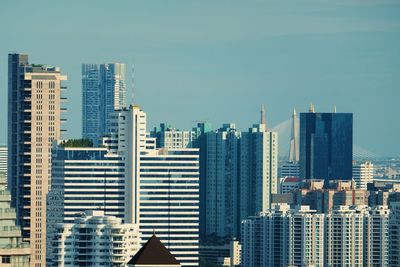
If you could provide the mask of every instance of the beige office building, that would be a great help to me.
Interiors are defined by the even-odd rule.
[[[8,169],[9,185],[12,195],[12,204],[17,210],[17,222],[21,227],[23,238],[31,243],[31,266],[38,267],[45,266],[46,252],[46,196],[50,186],[51,174],[51,149],[53,141],[60,139],[61,129],[61,81],[66,80],[67,76],[61,75],[59,67],[50,67],[43,65],[29,64],[27,54],[9,54],[8,121],[8,143],[9,151],[8,160],[9,164]]]

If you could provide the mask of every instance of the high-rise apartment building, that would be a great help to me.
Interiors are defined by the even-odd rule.
[[[275,204],[269,212],[260,214],[260,216],[251,216],[242,222],[241,231],[242,253],[241,262],[243,267],[262,266],[287,266],[288,235],[287,231],[288,227],[287,212],[289,209],[289,205],[283,205],[275,206]]]
[[[149,151],[140,156],[140,230],[143,240],[149,239],[155,232],[162,242],[183,266],[199,266],[199,260],[199,160],[198,149],[191,148],[181,149],[164,149]]]
[[[272,202],[271,198],[273,193],[278,193],[278,137],[276,132],[267,131],[264,112],[262,108],[260,124],[256,124],[246,132],[237,131],[234,124],[224,124],[222,128],[202,134],[199,138],[201,181],[201,223],[202,235],[205,239],[209,236],[215,235],[220,238],[240,236],[240,221],[270,208]]]
[[[159,127],[155,127],[153,131],[151,132],[151,136],[157,139],[157,147],[160,148],[179,149],[183,148],[192,147],[193,145],[192,143],[195,137],[195,133],[193,131],[181,130],[176,129],[172,127],[166,123],[161,123]]]
[[[139,224],[140,182],[140,156],[146,153],[147,146],[149,145],[146,140],[146,113],[137,106],[130,106],[129,108],[114,112],[111,117],[110,124],[110,137],[104,140],[104,144],[107,146],[111,153],[115,153],[119,155],[125,163],[125,188],[124,193],[125,205],[125,222]]]
[[[272,207],[269,211],[258,216],[253,216],[242,222],[242,266],[311,266],[324,266],[324,214],[317,214],[315,210],[311,210],[306,206],[300,206],[298,209],[290,210],[288,205],[283,204]]]
[[[353,113],[315,113],[312,105],[309,113],[300,113],[300,177],[307,179],[341,180],[351,180],[352,176],[353,124]]]
[[[11,196],[6,187],[5,181],[0,178],[0,266],[5,267],[29,267],[30,251],[30,244],[22,241],[22,236],[20,227],[16,223],[16,214],[15,209],[11,207]]]
[[[7,177],[8,159],[8,151],[7,146],[3,145],[0,145],[0,176],[3,176],[5,180],[5,183],[7,183]]]
[[[96,146],[101,143],[101,137],[109,132],[110,116],[115,110],[119,110],[126,107],[125,65],[120,63],[110,63],[108,64],[82,64],[82,119],[83,117],[82,132],[83,138],[90,139]]]
[[[205,215],[207,211],[205,207],[206,199],[206,168],[207,152],[205,148],[207,143],[206,142],[206,133],[212,132],[212,126],[210,123],[206,123],[197,123],[197,126],[192,128],[192,132],[194,133],[194,138],[192,147],[199,148],[199,162],[200,166],[199,167],[200,177],[199,181],[200,191],[200,205],[199,203],[200,211],[199,209],[200,215],[200,236],[203,237],[206,235],[206,225],[207,219]]]
[[[258,216],[250,217],[242,222],[242,266],[279,266],[283,267],[292,266],[389,266],[389,209],[383,206],[372,208],[365,206],[340,206],[328,213],[319,213],[314,210],[310,210],[308,206],[301,206],[291,210],[287,204],[281,204]]]
[[[140,248],[140,240],[139,229],[137,225],[122,223],[121,220],[113,216],[106,216],[103,211],[97,211],[91,210],[79,215],[78,214],[73,223],[61,223],[56,225],[56,232],[53,240],[51,240],[52,245],[50,249],[54,259],[54,261],[47,266],[61,267],[92,266],[103,266],[126,267],[129,261],[136,253]]]
[[[206,165],[204,174],[206,178],[205,192],[202,192],[206,195],[204,204],[205,230],[208,234],[214,233],[221,237],[230,236],[235,236],[238,231],[235,227],[240,227],[239,223],[239,214],[238,210],[239,206],[239,175],[238,171],[239,157],[239,145],[240,132],[237,131],[234,124],[224,124],[223,127],[215,132],[210,132],[205,134],[205,142],[206,146],[202,148],[206,151]]]
[[[325,240],[326,244],[325,261],[326,266],[341,266],[345,265],[354,266],[388,266],[389,242],[389,212],[388,208],[383,206],[372,209],[365,206],[356,206],[352,208],[348,206],[341,206],[326,216]]]
[[[240,221],[261,212],[264,212],[271,208],[272,202],[272,194],[278,194],[278,132],[267,131],[266,124],[256,124],[247,132],[242,134],[240,141],[240,172],[239,177],[240,198],[239,203]]]
[[[372,163],[370,162],[365,162],[363,163],[354,163],[353,165],[352,172],[352,176],[355,183],[355,187],[359,189],[363,189],[366,190],[367,188],[367,184],[373,182],[374,174],[374,168]]]
[[[46,196],[50,186],[51,172],[51,149],[53,141],[61,139],[61,103],[63,99],[61,93],[63,88],[61,82],[67,78],[62,74],[59,67],[50,67],[43,65],[29,64],[27,54],[9,54],[8,61],[9,67],[8,82],[8,173],[9,187],[13,196],[12,203],[17,212],[17,222],[21,227],[24,240],[30,242],[32,250],[31,266],[38,267],[45,266],[46,252]]]

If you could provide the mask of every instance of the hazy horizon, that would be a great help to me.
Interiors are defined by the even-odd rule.
[[[340,1],[301,0],[297,1],[227,1],[221,2],[167,1],[136,2],[130,1],[107,2],[71,1],[68,5],[51,1],[29,2],[15,1],[2,3],[0,11],[0,30],[2,37],[0,44],[0,143],[7,143],[7,54],[11,52],[28,53],[30,63],[59,66],[67,76],[67,123],[63,126],[68,130],[66,138],[79,138],[81,134],[81,63],[126,63],[128,88],[127,103],[131,101],[131,65],[135,63],[135,84],[134,101],[146,111],[148,118],[148,130],[162,121],[182,129],[191,128],[198,121],[210,121],[215,129],[227,122],[235,122],[239,129],[246,129],[259,120],[259,111],[262,104],[266,105],[268,124],[274,126],[290,118],[294,106],[298,113],[307,111],[311,101],[315,104],[316,112],[331,112],[335,104],[339,112],[354,112],[354,143],[381,156],[400,156],[399,124],[400,104],[400,2],[360,0]]]

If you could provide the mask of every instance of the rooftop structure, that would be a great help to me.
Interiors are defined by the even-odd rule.
[[[154,233],[150,238],[134,256],[128,263],[128,267],[180,267],[181,265],[165,246],[162,243],[158,237]]]

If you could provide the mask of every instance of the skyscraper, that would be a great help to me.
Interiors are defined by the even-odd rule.
[[[46,196],[50,186],[51,172],[51,149],[53,140],[58,140],[61,136],[61,103],[63,99],[61,95],[62,86],[61,81],[66,80],[67,76],[61,75],[60,68],[28,63],[28,56],[24,54],[9,54],[8,61],[9,66],[8,95],[8,146],[9,150],[8,161],[8,173],[9,187],[13,196],[12,204],[16,209],[18,223],[21,227],[24,240],[30,242],[32,250],[31,265],[37,267],[45,266],[46,252]]]
[[[264,107],[262,105],[260,123],[252,126],[254,127],[249,128],[248,132],[242,133],[240,141],[240,173],[239,178],[240,198],[239,203],[240,221],[249,217],[265,211],[271,208],[272,200],[272,194],[278,193],[278,132],[268,131]]]
[[[264,107],[261,107],[260,123],[254,125],[246,132],[237,131],[234,124],[225,124],[219,130],[202,134],[199,138],[200,155],[201,185],[201,223],[202,235],[205,239],[214,235],[220,238],[240,236],[240,222],[248,217],[269,209],[272,202],[271,197],[273,193],[278,193],[278,176],[277,172],[278,152],[278,138],[277,133],[268,131],[266,121]]]
[[[90,139],[96,145],[100,144],[101,137],[109,131],[110,116],[115,110],[119,110],[125,107],[126,96],[125,73],[125,65],[120,63],[111,63],[109,64],[82,64],[82,119],[83,117],[82,132],[83,138]]]
[[[205,134],[205,147],[201,148],[207,151],[205,174],[206,191],[202,193],[206,195],[204,206],[205,226],[207,234],[215,234],[220,237],[231,236],[235,236],[238,231],[239,214],[238,210],[239,200],[239,175],[238,171],[239,157],[239,145],[240,132],[236,128],[234,124],[225,124],[215,132],[209,132]]]
[[[264,212],[271,208],[272,200],[272,194],[278,193],[278,136],[277,132],[267,131],[264,124],[256,124],[247,132],[242,134],[240,141],[240,176],[239,180],[240,194],[240,203],[239,207],[240,217],[240,221],[256,214],[260,212]]]
[[[163,149],[151,151],[147,151],[146,154],[140,156],[140,220],[139,225],[142,236],[142,240],[146,240],[152,236],[154,232],[182,265],[183,266],[199,266],[199,160],[198,149],[192,148],[185,148],[183,149]]]
[[[333,179],[350,180],[352,177],[352,157],[353,135],[353,113],[315,113],[312,105],[309,113],[300,113],[300,177],[308,179],[323,179],[326,181]]]
[[[117,111],[112,114],[110,124],[110,138],[105,140],[104,141],[112,153],[116,153],[125,161],[125,188],[124,192],[125,206],[125,222],[138,224],[139,222],[140,185],[140,155],[146,154],[146,114],[140,107],[135,105],[123,110]]]

